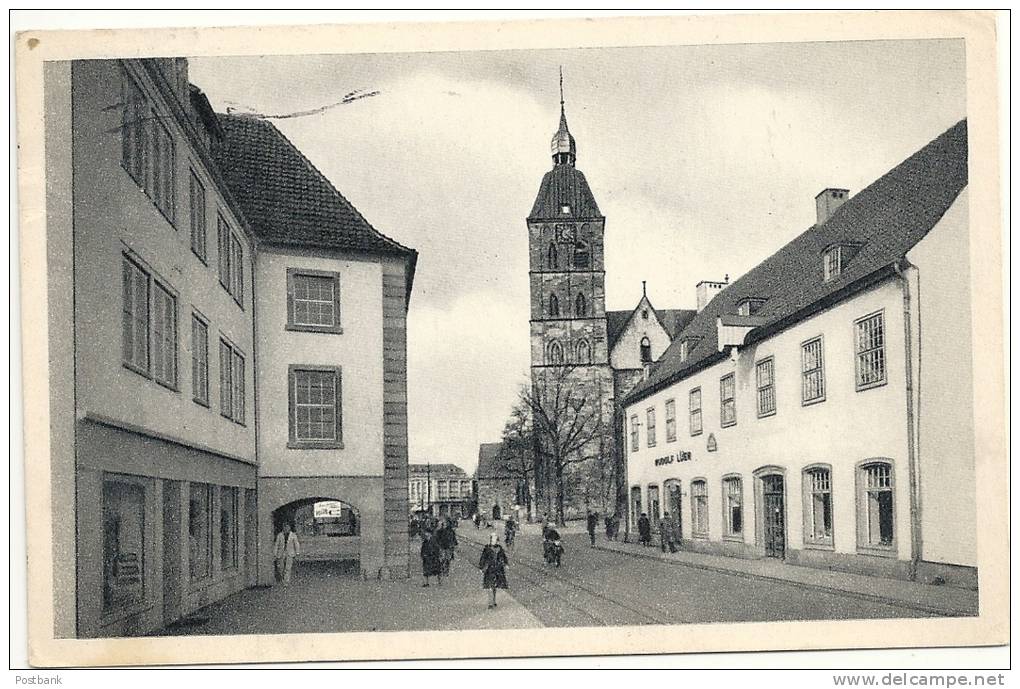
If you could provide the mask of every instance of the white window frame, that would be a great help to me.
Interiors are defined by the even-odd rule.
[[[676,406],[675,399],[672,398],[665,401],[665,417],[666,443],[675,442],[677,438],[676,425]]]
[[[691,523],[692,537],[699,539],[707,539],[709,535],[709,513],[707,480],[701,476],[691,480],[690,484],[692,519]]]
[[[824,365],[825,361],[824,352],[824,337],[820,335],[801,343],[801,387],[802,405],[805,406],[825,401],[826,397],[826,386]],[[808,397],[813,375],[817,375],[819,393],[812,397]],[[809,359],[815,355],[809,353],[809,349],[817,344],[817,366],[809,367]]]
[[[720,426],[725,428],[736,425],[737,421],[736,407],[735,400],[736,394],[735,373],[730,373],[720,377]],[[727,401],[732,405],[732,417],[727,421]],[[730,396],[726,397],[726,382],[729,381],[732,388]]]
[[[775,384],[775,361],[773,356],[768,356],[756,362],[755,368],[756,388],[756,402],[758,419],[775,415],[777,411],[777,404]],[[765,373],[769,374],[766,381]],[[771,407],[767,406],[771,402]]]
[[[887,342],[885,325],[884,310],[880,310],[854,320],[855,383],[855,387],[858,392],[882,386],[886,384],[888,376],[888,359],[886,349]],[[862,363],[862,359],[871,355],[876,355],[881,367],[881,377],[866,381],[862,378],[865,367]],[[867,323],[878,323],[877,333],[881,343],[874,346],[874,334],[877,330],[873,327],[866,333],[862,330],[868,327]],[[862,337],[871,336],[867,342],[862,341]]]
[[[831,466],[827,464],[814,464],[805,467],[802,471],[803,519],[803,536],[804,544],[809,547],[830,549],[834,547],[835,516],[834,509],[834,501]],[[816,524],[815,501],[816,495],[828,495],[829,532],[820,534]]]
[[[745,511],[743,497],[743,485],[741,476],[737,474],[729,474],[722,477],[722,481],[723,535],[724,539],[731,540],[744,540]],[[734,505],[740,511],[740,529],[733,529],[732,509]]]
[[[699,386],[690,390],[688,394],[689,402],[689,430],[692,437],[700,435],[703,431],[703,401],[702,388]],[[695,407],[695,398],[697,404]]]
[[[654,407],[650,407],[646,409],[646,425],[647,447],[655,447],[657,443],[656,434],[656,411]]]

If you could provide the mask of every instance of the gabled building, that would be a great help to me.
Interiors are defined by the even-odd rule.
[[[976,505],[968,210],[967,123],[961,121],[855,196],[842,189],[827,189],[816,197],[817,223],[708,300],[624,401],[627,424],[627,481],[630,488],[629,529],[642,513],[679,522],[687,549],[744,557],[779,557],[796,564],[976,586]]]

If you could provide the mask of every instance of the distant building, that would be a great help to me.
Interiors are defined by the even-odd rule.
[[[796,564],[977,587],[977,545],[971,314],[968,211],[967,124],[963,120],[852,198],[844,189],[825,189],[816,199],[817,223],[719,293],[681,331],[662,358],[624,400],[627,423],[627,479],[630,490],[629,528],[633,532],[637,516],[646,511],[655,525],[665,515],[680,523],[686,548],[741,557],[776,557]]]
[[[523,477],[511,470],[505,458],[501,453],[503,443],[484,443],[480,445],[478,463],[475,473],[475,481],[477,493],[477,510],[491,519],[503,519],[511,509],[523,510],[527,502],[526,487]],[[522,511],[517,517],[524,519],[529,516]]]
[[[474,492],[471,479],[464,470],[453,464],[409,464],[408,499],[409,508],[412,513],[423,512],[437,516],[448,516],[469,517],[474,509]]]

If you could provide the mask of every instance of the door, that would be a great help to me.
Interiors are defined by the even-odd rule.
[[[677,481],[669,485],[667,489],[668,510],[672,518],[675,531],[678,536],[683,533],[682,528],[682,502],[680,485]]]
[[[785,554],[785,507],[784,480],[781,475],[771,475],[762,477],[763,501],[763,533],[765,553],[767,557],[783,558]]]
[[[658,486],[648,486],[648,514],[653,531],[657,532],[659,529],[660,509],[659,490]]]
[[[162,574],[163,604],[163,618],[165,626],[171,624],[181,616],[183,579],[182,552],[182,482],[168,480],[163,482],[163,570]]]

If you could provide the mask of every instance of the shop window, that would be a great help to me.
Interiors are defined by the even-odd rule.
[[[833,520],[831,478],[831,470],[827,467],[810,467],[804,471],[802,483],[805,502],[804,531],[805,542],[812,545],[822,545],[829,546],[833,545]]]
[[[825,400],[825,387],[823,361],[823,347],[822,340],[819,336],[802,344],[802,402],[806,404]]]
[[[703,429],[702,418],[702,398],[700,387],[691,390],[689,394],[689,424],[691,437],[701,434]]]
[[[103,543],[103,611],[111,611],[144,602],[145,490],[140,484],[109,480],[103,483],[102,495]]]
[[[860,466],[858,480],[859,485],[858,508],[859,532],[861,539],[861,545],[867,548],[892,549],[895,541],[895,526],[892,464],[881,460]]]
[[[756,363],[757,407],[758,417],[764,417],[776,413],[776,401],[774,379],[774,359],[770,357]]]
[[[219,489],[219,570],[238,570],[238,489],[224,487]]]
[[[723,376],[720,380],[720,424],[724,427],[736,424],[735,395],[735,377],[733,373]]]
[[[692,514],[692,533],[694,537],[703,538],[708,538],[708,501],[707,484],[705,480],[700,479],[691,482],[690,487],[691,492]]]
[[[742,498],[742,482],[740,477],[728,477],[723,479],[724,517],[725,535],[731,537],[738,537],[742,535],[743,517]]]
[[[676,439],[676,409],[675,400],[671,399],[665,402],[665,416],[666,442],[674,442]]]
[[[189,566],[190,578],[192,582],[198,581],[209,577],[211,573],[212,539],[211,519],[212,515],[212,485],[197,483],[191,483],[189,490]]]
[[[862,390],[882,385],[886,382],[886,366],[883,313],[880,312],[855,321],[856,379],[857,390]]]

